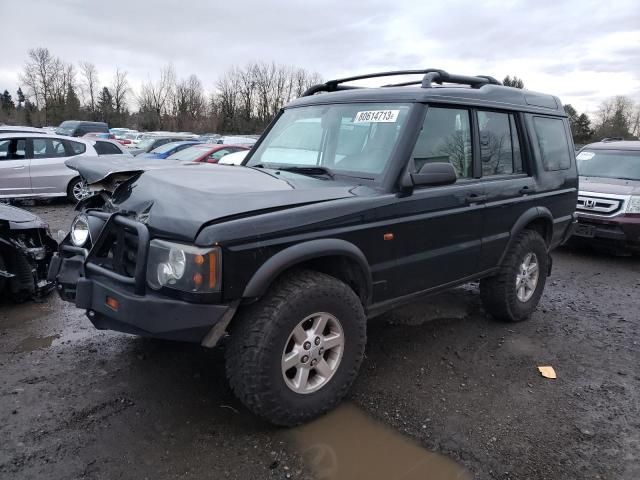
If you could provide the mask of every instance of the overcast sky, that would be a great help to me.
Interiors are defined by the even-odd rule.
[[[640,4],[638,0],[589,1],[585,0],[523,1],[450,0],[441,2],[390,0],[332,0],[314,1],[236,0],[232,1],[164,0],[2,0],[0,90],[8,89],[14,94],[29,48],[44,47],[67,62],[91,61],[97,66],[102,83],[110,84],[115,67],[126,70],[134,87],[149,78],[157,78],[160,67],[171,62],[180,78],[195,72],[208,90],[212,90],[218,76],[231,66],[262,60],[294,65],[320,73],[325,79],[376,70],[434,67],[461,74],[487,74],[501,79],[508,74],[520,76],[529,89],[556,94],[582,111],[594,111],[601,100],[612,95],[627,95],[640,103]]]

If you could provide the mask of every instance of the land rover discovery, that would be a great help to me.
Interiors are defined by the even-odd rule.
[[[492,77],[455,75],[432,69],[364,75],[319,84],[283,108],[240,166],[197,164],[149,168],[116,158],[96,163],[77,158],[66,163],[79,171],[95,194],[81,203],[81,209],[49,270],[62,298],[83,309],[97,328],[192,342],[211,348],[226,336],[226,370],[233,390],[250,410],[275,424],[292,425],[310,420],[334,407],[345,395],[356,376],[365,351],[367,319],[421,296],[478,279],[484,308],[498,320],[524,321],[536,309],[551,269],[550,251],[569,237],[575,219],[578,179],[568,121],[557,97],[503,86]],[[421,79],[378,88],[356,88],[345,83],[369,78],[420,73]]]

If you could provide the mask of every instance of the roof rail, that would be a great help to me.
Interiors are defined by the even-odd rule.
[[[486,84],[503,85],[493,77],[481,75],[475,76],[468,76],[452,74],[440,69],[424,69],[422,70],[403,70],[374,73],[354,76],[331,80],[321,84],[313,85],[304,92],[302,96],[310,96],[320,92],[330,92],[353,89],[362,88],[362,87],[343,85],[345,83],[365,79],[394,76],[424,74],[422,80],[384,85],[383,87],[396,87],[414,85],[421,85],[422,88],[432,88],[433,84],[451,83],[455,84],[468,85],[473,88],[479,88]]]
[[[610,142],[620,141],[624,141],[624,138],[622,137],[606,137],[601,140],[601,142],[605,143]]]

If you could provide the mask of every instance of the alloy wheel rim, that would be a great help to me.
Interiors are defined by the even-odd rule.
[[[74,184],[73,188],[73,192],[74,198],[78,201],[82,200],[88,196],[88,191],[86,187],[86,185],[84,181],[79,181]]]
[[[285,383],[289,389],[298,394],[309,394],[317,391],[326,385],[337,371],[342,359],[344,348],[344,330],[336,317],[326,312],[318,312],[306,317],[296,325],[289,336],[284,348],[281,361],[281,370]]]
[[[523,303],[529,301],[534,295],[539,279],[539,265],[536,253],[530,252],[525,255],[522,263],[520,265],[517,273],[515,282],[517,298]]]

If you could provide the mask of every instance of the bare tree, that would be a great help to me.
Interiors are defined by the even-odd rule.
[[[83,102],[93,116],[96,110],[97,98],[100,89],[98,74],[95,65],[89,62],[80,62],[80,74],[81,78],[80,83],[80,87],[83,97]]]
[[[636,107],[631,99],[625,96],[616,96],[602,102],[595,116],[595,135],[598,137],[621,137],[625,138],[633,135],[636,128],[635,115],[636,111]]]
[[[51,54],[47,48],[38,48],[29,50],[28,54],[29,58],[20,77],[20,81],[28,87],[27,94],[29,97],[34,99],[36,107],[42,109],[44,116],[44,122],[47,123],[49,110],[60,85],[60,78],[64,73],[64,66],[61,60]]]
[[[110,92],[112,95],[114,107],[116,114],[123,113],[126,108],[126,100],[130,89],[127,77],[128,73],[126,71],[122,71],[117,67],[114,75]]]
[[[150,80],[142,85],[138,101],[140,109],[151,111],[155,113],[157,123],[161,129],[163,125],[163,116],[167,113],[167,109],[169,105],[168,101],[173,93],[175,82],[175,72],[172,65],[168,65],[161,70],[159,79],[156,83]]]

